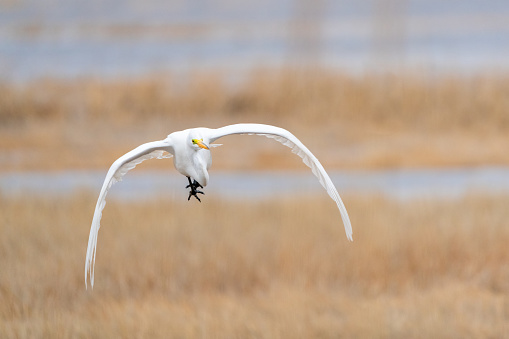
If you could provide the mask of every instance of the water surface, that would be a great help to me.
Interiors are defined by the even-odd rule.
[[[509,68],[509,1],[487,0],[430,0],[386,1],[382,0],[362,1],[246,0],[242,1],[208,0],[193,1],[173,0],[122,1],[118,0],[90,1],[66,0],[19,0],[0,2],[0,74],[8,78],[25,79],[49,75],[68,77],[133,75],[164,70],[176,71],[196,68],[224,68],[237,70],[259,64],[277,65],[300,58],[317,60],[326,64],[350,70],[361,70],[372,67],[379,70],[387,60],[391,64],[414,66],[426,66],[428,70],[468,70]]]
[[[340,195],[351,194],[379,194],[399,199],[441,197],[456,198],[470,193],[509,194],[509,167],[481,167],[477,168],[394,170],[364,171],[334,171],[329,173]],[[214,197],[240,199],[260,199],[268,197],[305,194],[327,194],[311,171],[293,172],[231,172],[211,171],[211,181],[205,189],[205,198]],[[64,171],[55,173],[37,172],[5,173],[0,174],[0,193],[9,196],[38,195],[44,196],[63,197],[83,190],[99,194],[106,171]],[[109,198],[120,199],[147,199],[161,197],[176,199],[187,199],[187,179],[173,170],[163,171],[134,171],[128,173],[122,182],[115,184],[110,191]]]

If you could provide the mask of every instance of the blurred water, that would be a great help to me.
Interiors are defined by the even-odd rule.
[[[399,66],[420,66],[429,71],[459,70],[464,71],[509,68],[509,0],[373,0],[369,1],[335,0],[247,0],[239,1],[217,0],[149,0],[145,1],[95,0],[88,1],[68,0],[13,0],[0,2],[0,74],[2,78],[25,79],[49,75],[67,77],[88,75],[101,76],[134,75],[148,72],[171,71],[184,71],[196,68],[224,68],[233,71],[250,68],[255,65],[279,65],[294,61],[318,62],[353,71]]]
[[[483,167],[477,168],[399,170],[363,171],[333,171],[330,175],[340,194],[379,194],[394,198],[401,199],[438,197],[443,198],[456,198],[470,193],[505,194],[509,193],[509,167]],[[238,199],[258,199],[272,197],[305,194],[321,194],[326,195],[325,191],[311,172],[220,172],[212,171],[210,183],[204,190],[206,194],[204,199],[215,197]],[[95,194],[99,193],[106,171],[66,171],[53,173],[47,172],[34,172],[4,173],[0,174],[0,193],[9,196],[50,196],[54,197],[65,196],[84,190]],[[132,171],[125,176],[123,181],[114,185],[110,192],[110,198],[131,199],[154,199],[162,196],[173,199],[187,199],[186,178],[172,170],[170,171]]]

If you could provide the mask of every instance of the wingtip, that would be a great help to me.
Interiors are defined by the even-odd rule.
[[[88,289],[88,285],[87,281],[88,282],[86,278],[85,280],[85,287],[87,291]],[[93,282],[91,279],[90,283],[91,287],[91,290],[93,290]]]
[[[88,275],[86,270],[85,272],[85,287],[87,291],[88,289]]]

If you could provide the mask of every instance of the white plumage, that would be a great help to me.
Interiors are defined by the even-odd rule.
[[[196,194],[198,186],[205,187],[208,183],[209,177],[208,170],[211,164],[211,156],[210,147],[219,146],[211,144],[216,140],[224,136],[236,134],[262,135],[274,139],[291,148],[292,152],[300,156],[305,164],[310,167],[313,173],[318,179],[329,195],[336,203],[340,212],[348,239],[352,240],[352,228],[347,211],[334,185],[318,159],[292,134],[286,130],[275,126],[260,124],[236,124],[215,129],[203,128],[194,128],[172,133],[164,140],[146,143],[125,154],[114,162],[108,171],[97,202],[90,232],[85,265],[85,282],[87,286],[87,277],[89,273],[92,287],[94,283],[94,270],[98,233],[100,226],[100,221],[105,204],[106,195],[113,184],[121,180],[124,175],[138,164],[152,158],[169,158],[173,156],[175,169],[188,178],[191,186],[191,191],[189,197],[194,196],[199,200]],[[191,185],[191,179],[195,181],[196,185]]]

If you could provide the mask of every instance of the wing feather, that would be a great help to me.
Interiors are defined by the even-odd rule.
[[[346,209],[333,183],[324,168],[318,160],[301,141],[287,130],[275,126],[260,124],[235,124],[216,129],[209,129],[210,136],[209,141],[211,143],[223,136],[235,134],[260,135],[273,139],[292,149],[293,153],[297,154],[312,171],[329,195],[336,203],[341,215],[345,229],[346,235],[349,240],[353,241],[351,223]]]
[[[123,176],[130,170],[134,168],[143,161],[154,158],[160,159],[172,157],[173,149],[167,140],[163,140],[144,144],[127,153],[115,161],[110,168],[105,179],[97,202],[90,231],[85,266],[85,283],[87,287],[87,275],[90,274],[90,280],[92,288],[94,283],[94,271],[98,233],[100,226],[101,215],[106,203],[106,195],[113,184],[122,180]]]

